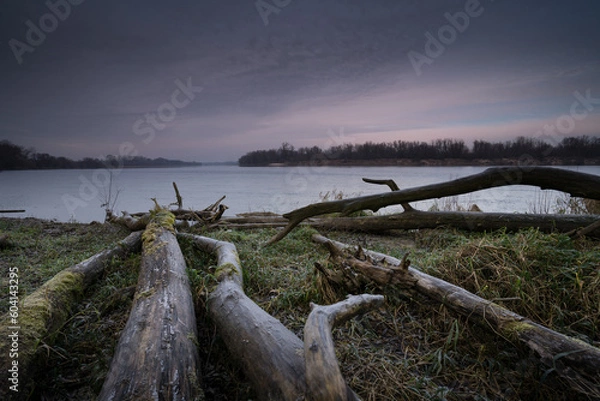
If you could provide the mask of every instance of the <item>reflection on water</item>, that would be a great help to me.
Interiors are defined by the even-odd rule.
[[[388,191],[387,187],[363,183],[362,178],[394,179],[401,189],[451,180],[483,171],[486,167],[287,167],[243,168],[235,166],[200,166],[202,167],[131,169],[114,171],[112,182],[112,200],[116,199],[115,211],[142,212],[153,207],[152,197],[164,205],[176,202],[172,182],[177,182],[186,208],[203,209],[223,196],[227,196],[223,203],[230,208],[224,216],[253,211],[268,211],[283,213],[320,200],[325,193],[333,191],[342,192],[345,197],[373,194]],[[106,170],[30,170],[0,172],[0,209],[26,209],[26,213],[5,215],[13,217],[30,216],[61,221],[91,222],[104,220],[102,204],[106,202],[110,187]],[[475,203],[485,212],[514,212],[552,211],[561,193],[554,191],[542,191],[537,188],[524,186],[512,186],[481,191],[457,197],[449,202],[466,206]],[[600,166],[578,166],[565,168],[600,175]],[[414,207],[425,210],[432,206],[433,201],[413,202]],[[401,210],[400,206],[383,209],[382,213]],[[442,200],[437,203],[442,206],[447,202]]]

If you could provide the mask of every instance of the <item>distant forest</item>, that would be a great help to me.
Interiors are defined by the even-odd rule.
[[[323,149],[316,146],[296,148],[285,142],[277,149],[251,151],[238,160],[239,166],[296,165],[319,164],[335,165],[370,164],[400,165],[444,164],[439,161],[452,161],[456,164],[510,164],[524,158],[533,159],[540,163],[555,164],[600,164],[600,137],[579,136],[581,137],[566,137],[560,143],[553,145],[539,139],[523,137],[519,137],[512,141],[502,142],[491,142],[476,140],[470,149],[463,140],[451,139],[443,139],[435,140],[430,143],[414,141],[397,141],[386,143],[367,142],[363,144],[344,144]]]
[[[0,142],[0,170],[50,169],[89,169],[119,167],[131,168],[136,167],[170,167],[197,166],[202,164],[197,162],[187,162],[176,160],[172,160],[161,158],[152,159],[142,156],[138,156],[118,159],[117,157],[110,155],[103,159],[93,158],[86,158],[76,161],[63,157],[58,157],[52,156],[46,153],[37,153],[14,144],[5,140]]]

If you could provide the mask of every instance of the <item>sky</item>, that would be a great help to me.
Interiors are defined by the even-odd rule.
[[[36,151],[76,159],[108,155],[161,157],[200,162],[234,161],[251,150],[276,148],[285,142],[297,147],[402,140],[423,141],[445,138],[502,141],[524,136],[540,138],[554,144],[566,136],[600,136],[600,3],[596,0],[225,0],[122,1],[64,0],[4,0],[0,20],[0,138]]]

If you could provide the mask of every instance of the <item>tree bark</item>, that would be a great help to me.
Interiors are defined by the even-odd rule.
[[[218,266],[215,274],[219,282],[215,290],[211,292],[207,304],[209,313],[226,345],[231,356],[239,362],[260,399],[265,400],[293,400],[302,399],[306,392],[305,370],[303,352],[303,342],[280,322],[255,304],[243,291],[242,269],[235,246],[230,243],[190,234],[179,234],[180,237],[189,238],[205,252],[216,254]]]
[[[472,212],[428,212],[416,210],[388,215],[360,217],[344,217],[315,219],[308,224],[317,228],[376,233],[394,229],[418,229],[433,228],[444,226],[473,231],[490,231],[505,228],[510,231],[514,231],[525,228],[535,227],[544,232],[567,232],[588,226],[597,221],[600,217],[596,215],[529,214],[484,213]]]
[[[387,255],[370,251],[362,251],[370,257],[365,260],[342,256],[341,251],[352,247],[316,234],[313,238],[318,243],[325,244],[332,250],[332,262],[363,274],[382,286],[395,285],[412,288],[423,294],[444,304],[463,315],[480,322],[505,338],[518,340],[538,354],[542,363],[568,381],[574,390],[593,397],[600,397],[600,349],[584,342],[567,336],[545,327],[492,302],[479,297],[462,288],[426,274],[409,266],[409,260],[402,261]]]
[[[337,366],[331,338],[331,325],[343,321],[358,313],[383,301],[378,297],[365,296],[349,300],[343,306],[317,307],[305,330],[311,339],[310,344],[306,345],[280,322],[254,303],[243,291],[242,269],[235,246],[230,243],[190,234],[179,234],[180,237],[190,239],[204,251],[216,254],[218,267],[215,274],[219,284],[210,294],[207,305],[211,319],[215,322],[219,334],[223,339],[231,356],[238,361],[260,399],[265,400],[353,400],[358,398],[347,386],[340,374],[331,374],[325,367]],[[320,398],[319,393],[311,394],[324,384],[329,390],[327,398]],[[310,361],[305,366],[305,351]],[[323,324],[323,317],[328,321]]]
[[[304,347],[306,362],[306,369],[308,392],[310,399],[319,401],[358,400],[356,394],[349,388],[342,375],[336,358],[332,333],[333,327],[369,310],[373,309],[383,304],[384,297],[380,295],[371,295],[366,294],[357,296],[349,296],[346,300],[333,305],[323,306],[311,304],[312,310],[307,319],[304,330]]]
[[[562,191],[577,197],[600,199],[600,176],[572,171],[545,167],[504,167],[502,168],[490,168],[480,173],[447,182],[391,192],[360,197],[312,204],[295,210],[283,216],[289,220],[287,227],[270,240],[269,244],[279,241],[287,235],[294,227],[307,218],[320,215],[340,212],[344,216],[356,211],[367,210],[377,211],[382,207],[414,201],[458,195],[484,189],[510,185],[526,185],[537,186],[543,189],[552,189]]]
[[[34,372],[34,363],[39,355],[37,346],[44,343],[51,344],[57,331],[61,328],[69,316],[72,307],[83,295],[86,288],[101,276],[107,264],[115,258],[122,258],[140,248],[141,240],[141,233],[137,232],[131,234],[112,249],[105,250],[75,265],[61,271],[35,291],[26,297],[18,307],[18,315],[5,314],[0,320],[0,325],[6,333],[0,337],[0,347],[3,351],[0,355],[0,369],[5,373],[16,359],[10,359],[8,350],[12,348],[12,339],[7,338],[8,334],[17,333],[18,341],[18,365],[21,384],[18,391],[22,394],[26,394],[32,385],[30,381]],[[8,389],[6,385],[1,385],[0,390],[0,395],[5,396]]]
[[[199,357],[197,347],[197,328],[191,291],[184,258],[173,231],[174,216],[168,210],[159,210],[148,225],[143,235],[143,253],[136,293],[129,317],[114,354],[108,374],[98,398],[99,401],[118,400],[197,400],[203,398],[199,376]]]

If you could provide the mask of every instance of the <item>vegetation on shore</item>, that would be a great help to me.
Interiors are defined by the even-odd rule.
[[[23,148],[8,141],[0,141],[0,170],[51,169],[86,169],[109,168],[133,168],[156,167],[174,167],[197,166],[202,165],[202,163],[196,162],[189,162],[159,158],[153,159],[141,156],[121,157],[110,155],[102,159],[89,157],[76,161],[63,157],[58,157],[50,155],[46,153],[38,153],[33,150]]]
[[[544,370],[526,348],[497,336],[486,327],[477,326],[443,306],[407,290],[372,287],[363,291],[386,295],[385,308],[348,322],[334,331],[339,361],[349,385],[365,400],[460,400],[464,399],[485,400],[582,400],[587,398],[573,393],[552,371]],[[395,232],[393,236],[381,236],[330,232],[329,237],[401,258],[407,252],[414,266],[561,332],[600,347],[600,317],[596,311],[600,301],[600,256],[598,240],[574,239],[558,234],[542,234],[533,228],[517,232],[471,233],[438,229]],[[125,325],[137,281],[140,256],[135,254],[124,261],[113,261],[103,278],[88,290],[83,301],[56,335],[54,344],[40,344],[41,351],[34,399],[93,399],[102,386],[121,330]],[[276,233],[273,229],[240,231],[222,230],[201,233],[216,239],[230,241],[237,246],[244,271],[246,294],[300,337],[312,302],[325,304],[335,300],[324,298],[315,273],[314,263],[326,261],[327,252],[311,242],[312,229],[302,226],[281,242],[263,249],[263,244]],[[9,267],[18,267],[21,299],[60,271],[114,244],[128,234],[123,228],[107,224],[58,223],[33,219],[1,218],[0,232],[8,233],[11,246],[0,251],[1,284],[6,289]],[[215,259],[183,239],[181,244],[192,283],[198,323],[203,383],[206,398],[213,400],[243,400],[253,398],[252,391],[236,366],[230,363],[224,347],[206,315],[205,299],[215,280]],[[7,311],[8,301],[6,293],[0,295],[0,311]]]
[[[289,143],[283,143],[279,149],[260,150],[249,152],[238,160],[240,166],[299,165],[439,165],[507,165],[518,164],[563,165],[600,164],[600,137],[579,136],[563,138],[559,143],[551,144],[541,139],[523,137],[519,137],[512,141],[494,143],[476,139],[470,149],[463,140],[453,139],[438,139],[430,143],[415,141],[405,141],[399,140],[388,143],[341,144],[324,149],[315,146],[296,149]]]

